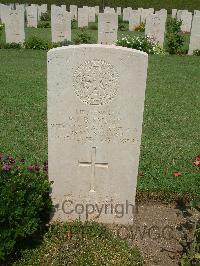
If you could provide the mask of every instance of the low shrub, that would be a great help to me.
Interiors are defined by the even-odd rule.
[[[74,18],[71,22],[71,29],[77,29],[78,27],[77,22]]]
[[[139,32],[144,32],[145,30],[145,23],[142,22],[142,23],[134,28],[134,31]]]
[[[146,53],[151,54],[163,54],[164,56],[165,52],[164,49],[161,48],[158,43],[155,43],[151,38],[147,37],[137,37],[125,36],[127,37],[123,37],[116,42],[116,45],[119,46],[135,49],[146,52]]]
[[[123,23],[123,17],[122,16],[118,16],[118,24]]]
[[[40,37],[33,36],[29,38],[25,43],[25,45],[24,43],[26,49],[43,50],[47,50],[51,49],[55,47],[55,45],[50,42],[39,38]],[[57,44],[56,47],[58,46]]]
[[[98,30],[98,27],[96,23],[94,22],[93,22],[89,24],[89,29],[94,30]]]
[[[38,28],[51,28],[51,25],[49,21],[40,21],[38,24]]]
[[[48,163],[46,162],[41,166],[36,164],[27,166],[24,160],[17,160],[11,156],[6,156],[0,153],[0,193],[1,197],[0,204],[0,261],[6,260],[6,259],[10,254],[20,250],[20,245],[29,237],[30,237],[40,229],[48,220],[52,208],[52,204],[49,196],[50,186],[47,176]]]
[[[182,266],[189,266],[196,265],[196,266],[200,265],[200,219],[198,219],[194,216],[189,213],[188,210],[193,209],[191,208],[196,209],[196,210],[200,215],[200,198],[198,197],[190,202],[189,206],[186,206],[185,213],[187,212],[186,220],[184,224],[180,224],[179,229],[183,231],[183,237],[180,242],[183,248],[183,254],[180,261],[181,265]],[[188,234],[188,229],[190,228],[190,234]],[[191,234],[192,230],[194,234]]]
[[[60,42],[59,46],[67,46],[72,45],[75,43],[72,41],[70,41],[66,39],[64,41]]]
[[[74,39],[75,44],[89,44],[93,43],[93,40],[91,35],[84,29],[82,29],[81,32],[77,33],[76,37]]]
[[[200,49],[195,50],[193,51],[193,55],[198,56],[200,56]]]
[[[184,37],[183,36],[181,30],[182,21],[178,21],[174,18],[172,18],[167,21],[167,32],[166,36],[167,46],[167,51],[171,54],[182,54],[183,52]]]
[[[0,24],[0,38],[1,38],[4,28],[4,24]]]
[[[119,31],[128,31],[128,25],[124,23],[119,23],[118,26]]]
[[[19,43],[2,43],[0,46],[1,49],[22,49],[23,48],[23,44]]]
[[[42,13],[40,19],[42,21],[50,21],[51,19],[51,17],[50,12],[45,12],[47,13]]]

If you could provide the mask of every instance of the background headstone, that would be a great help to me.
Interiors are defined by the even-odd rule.
[[[136,27],[140,25],[140,12],[137,10],[133,10],[130,12],[129,23],[129,31],[134,31]]]
[[[78,8],[78,27],[81,28],[88,27],[88,20],[89,16],[88,13],[88,9],[86,8]]]
[[[52,195],[53,203],[56,208],[53,219],[67,221],[78,219],[82,221],[89,220],[94,220],[98,222],[125,224],[133,223],[133,217],[137,180],[143,117],[148,58],[147,54],[136,50],[113,46],[93,45],[81,45],[77,46],[71,46],[54,49],[48,52],[48,155],[49,177],[52,182]],[[87,215],[83,212],[73,212],[69,215],[70,210],[75,210],[77,203],[85,208],[87,203],[94,207],[94,212]],[[104,207],[109,205],[115,206],[120,205],[125,207],[123,215],[118,215],[115,210],[111,213],[111,208],[106,212]],[[96,206],[103,209],[101,214],[98,218]]]
[[[116,42],[117,40],[118,22],[118,16],[115,12],[115,14],[109,13],[99,13],[98,20],[98,43],[101,44],[112,44]]]
[[[120,16],[121,16],[122,12],[122,11],[121,7],[117,7],[116,13]]]
[[[145,32],[145,36],[147,36],[154,40],[155,43],[159,43],[159,44],[162,48],[164,43],[165,25],[166,21],[166,17],[161,15],[155,14],[151,14],[153,15],[149,15],[146,19]]]
[[[193,19],[191,33],[190,39],[189,50],[188,54],[191,55],[193,54],[193,51],[199,49],[200,51],[200,16],[194,16]]]
[[[124,8],[123,11],[123,21],[129,21],[130,14],[132,10],[132,8],[130,7],[126,7],[128,8]]]
[[[65,11],[60,7],[58,6],[52,5],[51,8],[51,26],[52,42],[61,42],[65,40],[71,41],[71,15],[69,12]]]
[[[99,13],[99,6],[95,6],[95,14],[98,15]]]
[[[77,20],[77,6],[75,5],[70,5],[70,9],[71,17],[72,21],[73,19],[76,20]]]
[[[24,11],[22,10],[9,10],[11,11],[7,13],[7,18],[5,24],[6,43],[23,43],[25,39],[24,22]]]
[[[182,12],[180,16],[180,20],[182,21],[181,30],[183,32],[190,32],[191,28],[192,21],[193,15],[192,17],[192,12]]]
[[[37,28],[38,18],[38,9],[37,5],[33,5],[33,3],[31,6],[27,6],[26,9],[27,26],[28,27],[32,27]]]
[[[177,9],[172,9],[172,18],[176,18],[177,13]]]
[[[88,12],[89,12],[88,15],[88,21],[91,22],[95,22],[95,7],[89,7]]]

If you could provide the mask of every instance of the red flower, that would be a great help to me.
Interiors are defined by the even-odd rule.
[[[192,163],[194,164],[192,165],[196,166],[200,166],[200,161],[198,160]]]
[[[182,175],[180,172],[173,172],[173,176],[176,177],[178,177]]]
[[[196,161],[200,161],[200,155],[198,155],[195,159]]]

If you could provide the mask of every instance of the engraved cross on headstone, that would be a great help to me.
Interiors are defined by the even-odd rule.
[[[96,167],[101,168],[108,168],[108,163],[97,163],[96,160],[96,147],[92,147],[91,160],[91,162],[79,162],[79,166],[86,167],[91,167],[91,183],[90,192],[95,192],[95,171]]]

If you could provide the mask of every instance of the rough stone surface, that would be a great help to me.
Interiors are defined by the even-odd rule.
[[[105,13],[99,13],[98,20],[98,43],[101,44],[112,44],[116,42],[117,40],[118,22],[118,16],[117,14]]]
[[[78,46],[71,46],[54,49],[48,52],[48,144],[49,178],[54,181],[52,189],[52,197],[55,208],[54,219],[69,220],[79,219],[83,221],[92,219],[98,222],[127,224],[133,221],[135,198],[142,127],[148,58],[147,54],[136,50],[114,46],[96,45],[80,45]],[[91,204],[89,209],[90,213],[86,212],[87,204]],[[99,216],[97,208],[102,211]],[[124,215],[121,214],[124,206]]]

